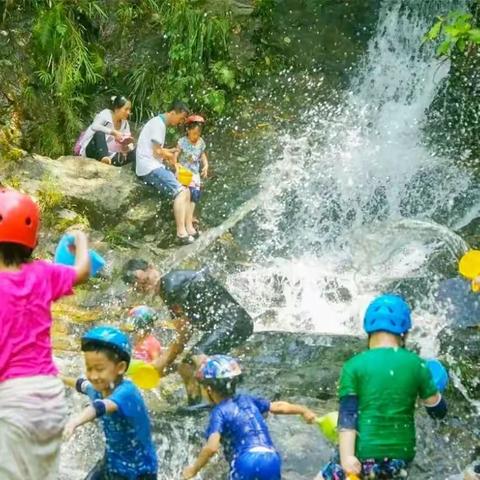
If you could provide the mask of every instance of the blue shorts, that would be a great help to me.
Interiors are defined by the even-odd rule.
[[[190,192],[191,196],[191,202],[196,203],[200,202],[201,192],[200,188],[194,187],[189,187]]]
[[[281,459],[279,453],[272,449],[264,449],[258,448],[245,452],[234,460],[230,474],[229,480],[281,480]]]
[[[144,176],[139,177],[143,182],[156,188],[161,194],[165,195],[170,198],[174,199],[184,188],[178,181],[174,173],[164,167],[161,167],[154,170],[148,174]]]

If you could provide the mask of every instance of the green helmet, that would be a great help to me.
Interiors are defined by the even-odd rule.
[[[140,305],[132,308],[129,312],[125,324],[131,329],[135,331],[142,330],[149,330],[153,329],[155,323],[158,319],[158,314],[155,309],[145,305]]]

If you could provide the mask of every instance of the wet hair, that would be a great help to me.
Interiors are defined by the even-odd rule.
[[[130,356],[124,352],[118,349],[113,345],[96,340],[83,340],[81,347],[82,352],[96,352],[104,354],[108,360],[117,364],[124,360],[127,364],[127,369],[130,362]]]
[[[177,100],[175,100],[171,105],[169,111],[173,111],[178,114],[183,113],[189,114],[189,107],[184,102]]]
[[[129,101],[125,96],[121,95],[115,95],[117,96],[112,96],[110,100],[111,100],[110,108],[114,111],[118,109],[123,108]]]
[[[138,269],[144,271],[148,268],[149,264],[148,262],[142,259],[131,259],[125,263],[122,269],[122,278],[125,283],[131,284],[135,283],[136,279],[135,273]]]
[[[0,242],[0,258],[6,266],[11,266],[20,265],[27,262],[31,260],[33,249],[29,248],[25,246],[14,243],[4,242]]]
[[[219,380],[210,380],[202,382],[205,387],[210,387],[217,393],[223,397],[230,397],[235,395],[238,384],[241,382],[242,377],[239,376],[232,379],[226,380],[225,379]]]

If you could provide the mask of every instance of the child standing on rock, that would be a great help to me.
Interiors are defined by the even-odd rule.
[[[189,214],[187,218],[192,219],[192,223],[187,225],[187,232],[197,238],[200,233],[193,227],[194,210],[201,197],[201,178],[206,178],[208,175],[208,160],[206,152],[206,145],[202,137],[202,130],[205,123],[204,118],[198,115],[192,115],[186,119],[186,136],[182,137],[178,142],[177,167],[177,175],[180,182],[189,188],[190,192],[190,201]]]
[[[39,207],[31,198],[14,190],[0,189],[0,453],[0,478],[11,480],[56,480],[62,433],[66,416],[63,385],[57,377],[57,368],[53,362],[50,330],[52,325],[51,304],[62,297],[73,293],[73,286],[89,278],[90,263],[86,236],[80,232],[74,232],[76,255],[74,268],[30,258],[37,244],[40,219]]]
[[[412,326],[410,308],[400,296],[388,294],[377,297],[368,307],[364,319],[364,328],[369,336],[368,349],[349,360],[343,367],[339,386],[340,407],[338,424],[339,434],[339,454],[320,473],[316,480],[343,480],[348,478],[389,479],[405,479],[408,475],[408,468],[415,455],[415,428],[414,415],[417,398],[421,399],[431,417],[437,419],[443,419],[447,412],[447,405],[437,389],[426,363],[416,354],[405,349],[405,339]]]

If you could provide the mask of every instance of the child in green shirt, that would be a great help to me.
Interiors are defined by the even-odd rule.
[[[400,296],[388,294],[377,297],[368,307],[364,320],[364,328],[369,336],[368,349],[347,361],[342,370],[339,389],[340,407],[338,426],[339,430],[339,455],[322,470],[316,480],[343,480],[347,478],[406,478],[408,466],[415,456],[415,426],[414,419],[415,405],[418,397],[423,401],[429,415],[434,418],[443,418],[447,412],[447,406],[434,383],[432,376],[425,362],[415,353],[405,349],[405,339],[411,327],[411,312],[407,303]]]

